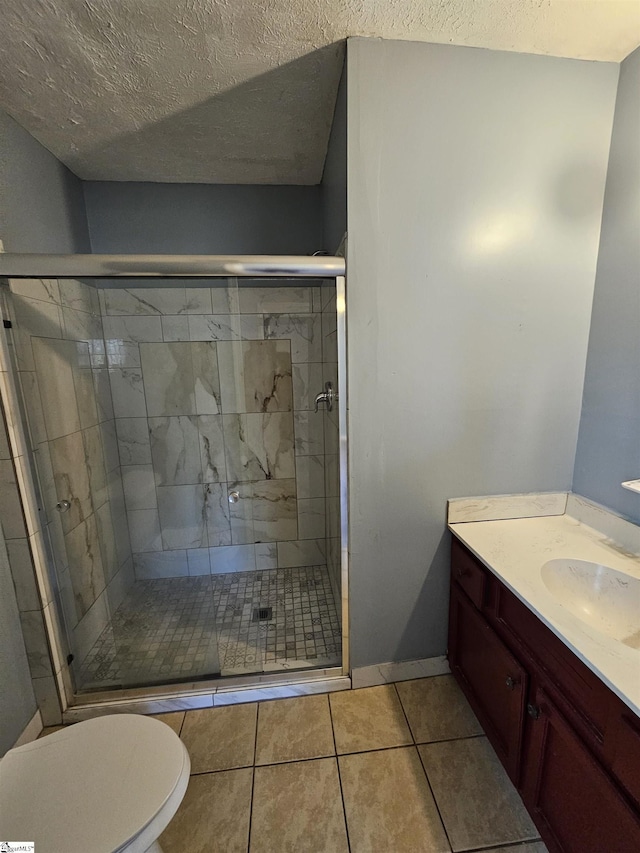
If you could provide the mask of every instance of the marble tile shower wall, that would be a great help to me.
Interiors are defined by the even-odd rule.
[[[216,287],[173,286],[166,288],[102,289],[100,294],[118,443],[136,577],[141,579],[317,565],[326,563],[325,498],[325,455],[323,417],[313,413],[314,396],[323,385],[321,306],[321,287],[238,287],[233,283]],[[238,493],[235,503],[228,502],[230,492]]]
[[[44,506],[44,515],[55,564],[60,602],[70,636],[71,650],[80,661],[95,642],[133,583],[134,577],[106,355],[97,289],[75,280],[13,280],[10,301],[14,322],[13,335],[19,376]],[[67,500],[71,507],[63,515],[54,510],[57,502]]]

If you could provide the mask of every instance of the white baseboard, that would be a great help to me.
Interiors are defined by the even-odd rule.
[[[392,662],[352,669],[351,675],[353,688],[358,688],[439,675],[448,674],[450,670],[446,656],[439,656],[430,658],[410,661]]]
[[[29,722],[14,744],[14,748],[18,747],[36,740],[43,729],[43,725],[42,721],[41,712],[37,710],[33,717]]]

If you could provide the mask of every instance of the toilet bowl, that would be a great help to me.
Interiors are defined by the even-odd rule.
[[[185,794],[189,779],[190,761],[184,744],[169,726],[153,718],[130,714],[106,716],[82,722],[10,751],[0,761],[0,838],[34,842],[38,853],[162,853],[157,840],[175,814]]]

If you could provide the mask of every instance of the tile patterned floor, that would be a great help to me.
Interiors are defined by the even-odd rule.
[[[86,691],[118,686],[135,686],[268,671],[335,665],[340,662],[341,642],[339,620],[326,566],[314,566],[217,575],[137,581],[78,669],[79,688]],[[254,622],[255,608],[271,608],[269,619]]]
[[[548,853],[520,800],[452,677],[448,675],[352,691],[158,715],[183,738],[192,759],[192,776],[183,804],[159,841],[165,850],[187,850],[191,853],[411,853],[460,853],[473,850],[507,853]]]

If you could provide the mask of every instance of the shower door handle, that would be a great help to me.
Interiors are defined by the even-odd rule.
[[[333,404],[338,398],[338,394],[333,389],[332,382],[328,381],[325,384],[325,391],[316,395],[314,410],[317,414],[319,410],[319,404],[324,403],[326,406],[326,410],[331,412],[333,408]]]

